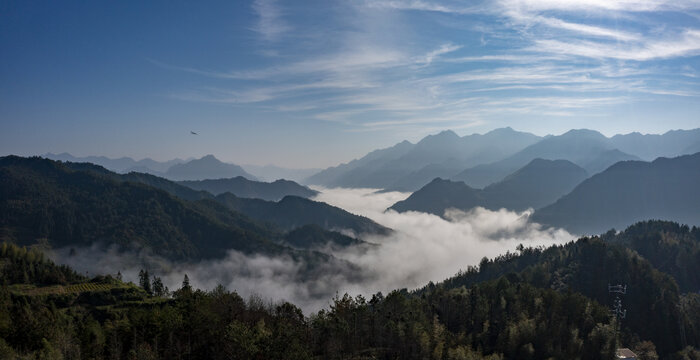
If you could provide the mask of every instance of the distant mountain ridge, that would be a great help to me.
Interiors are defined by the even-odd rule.
[[[672,130],[662,134],[641,134],[637,132],[621,135],[616,135],[610,138],[613,145],[618,149],[629,154],[633,154],[646,161],[651,161],[659,157],[672,157],[700,152],[700,129],[695,129],[691,130]]]
[[[180,181],[179,184],[186,186],[195,190],[206,191],[214,195],[230,192],[238,197],[249,198],[256,198],[271,201],[278,201],[286,196],[290,195],[308,198],[315,196],[318,192],[288,180],[277,180],[271,183],[249,180],[241,176],[225,179],[212,179],[193,181]]]
[[[561,159],[570,161],[582,167],[590,174],[594,174],[603,170],[616,162],[624,160],[639,160],[636,156],[623,153],[615,149],[609,139],[598,132],[585,129],[572,130],[558,136],[550,136],[532,145],[505,159],[492,163],[480,165],[464,170],[450,179],[462,181],[473,187],[482,188],[500,180],[509,174],[537,158],[552,160],[557,160]]]
[[[262,219],[256,219],[231,207],[207,192],[194,190],[165,179],[148,174],[132,173],[121,175],[89,163],[58,162],[46,159],[8,156],[0,159],[0,240],[30,245],[43,238],[53,247],[74,246],[90,246],[96,243],[117,245],[123,249],[149,249],[156,254],[170,259],[191,260],[220,257],[229,249],[250,253],[273,255],[286,254],[295,256],[283,244],[285,231],[309,224],[358,233],[375,231],[385,233],[390,231],[368,219],[351,214],[326,204],[294,197],[282,204],[255,199],[238,199],[238,205],[253,203],[275,215]],[[326,241],[343,244],[342,238],[325,230],[313,232],[314,245]]]
[[[317,184],[332,187],[365,187],[404,190],[414,190],[423,185],[426,177],[435,178],[431,174],[423,175],[414,175],[415,179],[406,180],[410,175],[432,164],[443,163],[452,167],[449,171],[455,173],[467,167],[498,160],[514,153],[538,141],[539,137],[532,134],[516,131],[510,128],[502,128],[483,134],[475,134],[462,137],[449,130],[433,135],[427,136],[415,144],[405,141],[388,148],[374,151],[359,159],[322,171],[306,180],[310,184]],[[452,158],[453,163],[444,163]]]
[[[217,196],[216,201],[235,211],[239,212],[259,221],[274,224],[284,230],[291,230],[306,225],[316,225],[331,231],[340,231],[347,230],[352,231],[355,237],[364,234],[389,234],[391,230],[365,217],[352,214],[340,208],[322,202],[318,202],[295,196],[287,196],[278,202],[255,199],[240,198],[230,193],[225,193]]]
[[[271,242],[278,236],[275,230],[263,227],[245,216],[226,209],[221,205],[209,200],[191,202],[179,199],[161,190],[139,183],[115,180],[119,175],[89,163],[75,170],[62,163],[40,158],[25,158],[9,156],[0,158],[0,234],[4,240],[29,245],[44,237],[52,247],[75,246],[90,246],[96,243],[115,244],[125,249],[147,248],[159,255],[172,259],[193,259],[221,257],[228,248],[248,253],[259,252],[271,254],[285,252],[284,248]]]
[[[199,159],[195,159],[185,163],[172,165],[166,172],[165,175],[168,179],[180,181],[187,180],[198,180],[213,179],[232,178],[241,176],[250,180],[256,180],[258,179],[244,170],[240,166],[233,164],[222,162],[212,155],[207,155]]]
[[[286,196],[278,202],[259,199],[238,197],[229,192],[215,196],[206,191],[193,189],[169,180],[148,174],[132,173],[120,175],[109,171],[99,166],[87,163],[64,163],[63,165],[75,170],[93,172],[110,178],[115,181],[124,181],[144,184],[164,191],[183,200],[192,201],[207,200],[219,203],[229,209],[249,217],[257,221],[269,224],[286,231],[305,225],[317,225],[327,230],[334,230],[349,231],[358,236],[364,234],[388,234],[391,230],[367,218],[350,213],[342,209],[323,203],[295,196]]]
[[[261,180],[269,182],[281,179],[291,180],[300,183],[310,176],[317,173],[323,169],[317,168],[289,168],[272,165],[268,165],[262,166],[245,164],[240,166],[249,173]]]
[[[420,211],[443,216],[446,209],[454,208],[466,211],[478,206],[493,210],[504,208],[515,211],[521,211],[530,208],[538,208],[549,204],[570,191],[577,185],[587,178],[587,172],[571,162],[564,160],[553,160],[535,159],[503,180],[487,187],[482,190],[472,188],[463,182],[458,182],[437,178],[404,200],[394,204],[389,208],[399,212],[412,211]]]
[[[87,162],[99,165],[114,172],[123,173],[134,171],[156,174],[162,174],[168,170],[171,166],[178,164],[187,162],[189,160],[175,159],[161,162],[147,158],[139,160],[135,160],[129,157],[114,158],[110,158],[103,156],[96,156],[76,157],[66,152],[58,154],[48,153],[41,156],[53,160],[76,162]]]
[[[427,136],[415,144],[405,141],[388,148],[373,151],[361,158],[323,170],[305,180],[305,184],[317,184],[329,187],[364,187],[403,191],[415,191],[437,177],[461,181],[474,188],[483,188],[498,181],[537,158],[552,160],[568,160],[583,168],[591,175],[602,171],[616,162],[628,160],[653,159],[660,156],[676,156],[700,152],[700,129],[671,131],[660,135],[644,135],[637,133],[618,135],[609,138],[596,131],[585,129],[571,130],[561,135],[549,135],[541,137],[507,128],[501,128],[482,135],[477,134],[460,137],[450,130]]]
[[[535,212],[531,220],[543,224],[564,228],[575,233],[600,233],[613,228],[621,229],[637,221],[651,219],[669,220],[691,225],[700,225],[700,153],[672,158],[659,158],[651,162],[635,161],[625,161],[617,163],[604,171],[584,181],[572,191],[554,203]]]

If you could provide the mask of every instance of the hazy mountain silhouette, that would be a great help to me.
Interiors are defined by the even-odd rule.
[[[698,142],[694,144],[689,146],[684,149],[684,153],[689,154],[694,154],[698,152],[700,152],[700,142]]]
[[[97,168],[86,171],[72,169],[61,163],[45,159],[9,156],[0,158],[0,226],[3,239],[22,244],[31,244],[44,237],[52,247],[72,246],[89,246],[95,243],[115,244],[128,249],[149,248],[155,253],[172,259],[191,259],[223,256],[225,249],[234,249],[247,252],[280,253],[285,249],[270,241],[278,236],[276,231],[262,226],[247,217],[229,210],[217,203],[210,200],[192,202],[180,200],[164,191],[142,184],[126,181],[114,181],[115,174],[104,169],[102,174]]]
[[[242,213],[256,220],[273,224],[285,230],[291,230],[298,227],[311,224],[320,226],[328,230],[351,230],[355,235],[366,234],[388,234],[391,230],[365,217],[352,214],[340,208],[322,202],[318,202],[295,196],[287,196],[278,202],[267,201],[258,199],[240,198],[228,192],[215,197],[217,201],[231,209]]]
[[[504,208],[517,211],[544,206],[549,204],[570,191],[587,177],[586,171],[573,163],[565,160],[550,160],[536,159],[499,182],[491,185],[482,190],[471,188],[463,182],[458,182],[440,179],[436,179],[410,196],[405,200],[396,203],[390,208],[400,212],[409,211],[417,211],[426,212],[442,216],[447,208],[453,208],[464,210],[468,210],[478,206],[494,210]]]
[[[307,183],[317,184],[334,187],[363,187],[411,190],[422,186],[426,180],[447,173],[455,173],[467,167],[498,160],[510,155],[538,141],[539,137],[528,133],[518,132],[510,128],[495,129],[487,134],[475,134],[462,137],[449,130],[433,135],[427,136],[414,145],[406,141],[398,144],[391,148],[375,151],[360,159],[334,168],[329,168],[307,179]]]
[[[369,169],[367,171],[371,171],[380,168],[382,163],[398,158],[407,152],[415,145],[407,141],[403,141],[389,148],[374,150],[363,157],[334,167],[330,167],[315,174],[306,179],[303,183],[310,184],[314,184],[328,186],[339,186],[334,184],[342,182],[342,178],[349,172],[356,169]]]
[[[479,206],[483,206],[485,202],[481,195],[481,191],[471,188],[463,182],[458,182],[436,178],[419,190],[415,192],[406,199],[396,203],[389,208],[398,212],[417,211],[443,216],[446,209],[450,208],[463,209],[470,209]]]
[[[183,185],[196,190],[203,190],[215,195],[230,192],[238,197],[251,198],[257,198],[270,201],[277,201],[288,195],[292,195],[307,198],[315,196],[318,192],[288,180],[279,180],[269,183],[249,180],[239,175],[238,177],[226,179],[212,179],[193,181],[180,181],[179,184]]]
[[[519,211],[531,208],[536,209],[550,204],[569,192],[588,177],[586,170],[567,160],[553,160],[535,159],[524,167],[518,170],[501,181],[488,186],[482,190],[483,197],[487,200],[486,208],[495,209],[504,208]]]
[[[519,168],[524,166],[534,159],[539,158],[552,160],[559,159],[568,160],[582,167],[591,174],[601,171],[618,161],[638,159],[635,156],[616,151],[608,138],[596,131],[582,129],[580,130],[572,130],[559,136],[549,136],[540,141],[505,159],[493,163],[480,165],[467,169],[452,177],[453,180],[463,181],[472,187],[481,188],[498,181]]]
[[[280,179],[285,179],[300,182],[322,170],[319,168],[288,168],[271,165],[260,166],[256,165],[241,165],[242,168],[262,181],[272,181]]]
[[[390,230],[365,217],[355,215],[341,209],[322,202],[318,202],[294,196],[287,196],[278,202],[238,197],[230,193],[225,193],[215,196],[206,191],[193,189],[175,182],[148,174],[138,173],[131,173],[122,175],[111,172],[97,165],[86,163],[64,163],[63,165],[74,170],[92,172],[108,178],[114,181],[125,181],[139,183],[163,190],[181,199],[191,201],[208,200],[220,203],[229,209],[284,230],[289,230],[308,224],[315,224],[329,230],[347,230],[357,234],[369,233],[378,234],[387,234]]]
[[[40,239],[46,239],[51,247],[76,246],[90,246],[96,243],[119,246],[123,250],[138,250],[143,248],[170,259],[190,260],[225,256],[226,250],[232,249],[244,252],[301,257],[314,254],[299,254],[281,244],[296,235],[287,236],[274,222],[281,222],[287,230],[293,228],[292,223],[306,225],[298,214],[287,220],[284,207],[304,211],[307,219],[321,212],[318,223],[325,223],[334,228],[369,232],[374,231],[385,233],[389,230],[371,221],[325,204],[298,198],[305,204],[296,207],[294,198],[286,204],[270,203],[255,199],[240,199],[242,203],[262,201],[271,214],[269,221],[257,221],[229,207],[207,192],[193,190],[168,180],[147,174],[135,173],[121,175],[90,163],[64,163],[35,157],[27,158],[8,156],[0,159],[0,240],[26,245],[33,245]],[[347,242],[336,233],[315,229],[313,237],[314,244],[342,245]]]
[[[130,172],[143,173],[150,174],[155,176],[164,177],[166,176],[164,172],[156,171],[152,169],[145,166],[135,166],[127,169],[122,172],[125,173],[132,173]]]
[[[544,224],[563,228],[576,233],[600,233],[613,228],[621,229],[640,220],[653,219],[665,219],[691,225],[700,225],[700,192],[698,188],[700,181],[700,153],[672,158],[658,158],[652,162],[634,161],[619,162],[600,173],[584,181],[571,192],[554,203],[535,212],[532,217],[533,221]]]
[[[248,173],[238,165],[221,162],[212,155],[207,155],[199,159],[192,160],[188,162],[174,165],[168,169],[165,174],[168,179],[175,180],[195,180],[214,179],[231,178],[241,176],[251,180],[257,180],[254,176]]]
[[[368,244],[360,240],[342,234],[338,232],[327,231],[317,225],[306,225],[295,229],[287,233],[284,238],[284,243],[294,248],[300,249],[317,250],[324,250],[327,246],[338,248]]]
[[[618,149],[626,153],[633,154],[646,161],[650,161],[658,157],[672,157],[687,154],[693,154],[700,151],[700,129],[694,129],[692,130],[672,130],[660,135],[658,134],[641,134],[637,132],[621,135],[616,135],[611,138],[611,143]]]
[[[455,159],[449,159],[446,161],[441,163],[429,164],[418,170],[411,172],[395,182],[386,189],[388,190],[410,192],[415,191],[436,178],[442,178],[446,179],[463,170],[465,166],[464,163]]]
[[[164,173],[169,168],[174,165],[186,162],[186,160],[179,159],[175,159],[163,162],[156,161],[149,158],[142,159],[137,161],[129,157],[123,157],[114,159],[102,156],[96,156],[76,157],[68,153],[54,154],[48,153],[41,156],[49,159],[62,161],[77,162],[88,162],[102,166],[112,171],[121,173],[135,171],[150,173],[155,175]]]

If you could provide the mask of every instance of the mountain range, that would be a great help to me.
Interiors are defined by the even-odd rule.
[[[501,181],[488,186],[482,190],[473,188],[460,181],[445,180],[437,178],[404,200],[394,204],[389,208],[399,212],[412,211],[420,211],[443,216],[448,208],[453,208],[466,211],[478,206],[493,210],[504,208],[516,211],[520,211],[530,208],[537,208],[550,204],[573,189],[577,185],[587,178],[587,171],[567,160],[553,160],[535,159],[525,166],[511,174]]]
[[[223,256],[228,249],[251,253],[277,254],[288,253],[289,249],[279,243],[284,240],[284,232],[309,223],[336,229],[347,229],[357,234],[374,231],[385,232],[389,230],[365,218],[354,215],[329,205],[291,196],[278,203],[254,199],[243,199],[227,193],[218,198],[204,191],[197,191],[153,175],[133,173],[121,175],[90,163],[65,163],[39,158],[27,158],[8,156],[0,159],[0,239],[21,244],[33,244],[43,238],[53,247],[76,246],[89,246],[96,243],[113,244],[123,249],[146,249],[167,258],[188,260]],[[227,205],[233,203],[239,208],[263,209],[269,213],[260,221]],[[330,240],[338,237],[325,230]],[[314,223],[314,214],[323,214]]]
[[[502,180],[481,190],[472,188],[463,182],[439,179],[434,180],[402,201],[396,203],[389,208],[398,212],[419,211],[445,216],[445,210],[452,208],[466,211],[478,206],[493,210],[504,208],[517,211],[529,208],[535,209],[531,221],[549,226],[560,227],[577,234],[598,234],[614,228],[620,229],[639,221],[650,219],[670,220],[690,225],[700,225],[700,153],[672,158],[659,158],[651,162],[637,161],[622,161],[589,178],[585,170],[566,160],[547,160],[537,159]]]
[[[514,171],[520,168],[536,158],[555,160],[561,159],[568,160],[583,168],[590,174],[594,174],[603,170],[616,162],[624,160],[637,160],[636,156],[624,153],[614,148],[609,139],[596,131],[588,130],[573,130],[558,136],[549,136],[509,157],[493,163],[483,164],[465,170],[453,176],[452,179],[462,181],[473,187],[482,188],[500,180]]]
[[[216,200],[228,208],[246,215],[261,222],[271,223],[285,230],[291,230],[304,225],[313,224],[332,231],[341,231],[345,230],[351,232],[353,236],[359,236],[366,233],[387,235],[391,230],[365,217],[352,214],[340,208],[322,202],[318,202],[295,196],[287,196],[278,202],[267,201],[259,199],[240,198],[230,193],[217,195]]]
[[[267,165],[263,166],[246,164],[241,166],[244,170],[253,175],[257,178],[263,181],[272,181],[280,179],[284,179],[293,181],[300,182],[323,169],[317,168],[299,168],[301,169],[281,167],[273,165]]]
[[[406,140],[390,148],[373,151],[360,159],[324,170],[307,179],[305,183],[334,187],[364,187],[409,190],[414,187],[423,185],[425,177],[420,175],[421,169],[432,164],[441,164],[450,168],[449,172],[456,173],[468,167],[501,159],[518,151],[538,141],[539,137],[532,134],[516,131],[510,128],[502,128],[482,135],[476,134],[460,137],[452,131],[444,131],[438,134],[427,136],[414,145]]]
[[[175,159],[161,162],[148,158],[137,160],[129,157],[113,158],[102,156],[93,156],[77,157],[65,152],[59,154],[47,153],[40,156],[50,159],[67,162],[86,162],[102,166],[107,169],[118,173],[139,172],[168,178],[167,172],[172,166],[191,162],[198,163],[202,174],[222,174],[220,169],[226,165],[219,161],[211,161],[212,154],[199,159],[190,158],[186,159]],[[284,168],[272,165],[261,166],[253,165],[246,165],[240,166],[236,165],[244,171],[236,169],[234,173],[252,180],[257,178],[266,181],[272,181],[280,179],[285,179],[298,182],[322,170],[313,168],[305,169]]]
[[[593,234],[603,232],[613,228],[621,229],[635,222],[648,219],[670,220],[690,225],[700,225],[700,192],[698,188],[700,181],[700,153],[672,158],[659,158],[651,162],[635,161],[625,161],[617,163],[606,170],[585,180],[572,191],[552,204],[536,211],[532,216],[532,220],[539,223],[564,228],[572,232]]]
[[[246,172],[244,169],[237,165],[222,162],[212,155],[207,155],[199,159],[192,160],[188,162],[174,165],[169,168],[165,173],[165,177],[171,180],[197,180],[214,179],[231,178],[241,176],[251,180],[257,180],[254,176]]]
[[[503,128],[481,135],[477,134],[460,137],[450,130],[426,137],[415,144],[405,141],[388,148],[373,151],[361,158],[323,170],[307,179],[303,183],[321,185],[329,187],[364,187],[403,191],[415,191],[437,177],[461,181],[474,188],[482,188],[499,181],[537,158],[551,160],[567,160],[586,170],[591,176],[619,161],[630,160],[651,160],[660,156],[676,156],[700,152],[700,129],[670,131],[661,135],[644,135],[637,133],[618,135],[609,138],[596,131],[583,129],[569,131],[561,135],[540,137],[535,135],[516,131],[510,128]]]
[[[190,160],[177,159],[161,162],[147,158],[140,160],[135,160],[129,157],[123,157],[114,159],[102,156],[95,156],[77,157],[65,152],[59,154],[47,153],[41,156],[48,159],[69,162],[86,162],[98,165],[115,172],[122,173],[133,171],[149,173],[156,175],[162,175],[173,165],[184,163]]]
[[[233,178],[200,180],[196,181],[181,181],[177,183],[196,190],[206,191],[212,194],[217,195],[228,192],[232,193],[238,197],[249,198],[257,198],[270,201],[278,201],[286,196],[290,195],[308,198],[315,196],[318,192],[288,180],[277,180],[271,183],[249,180],[241,175]]]

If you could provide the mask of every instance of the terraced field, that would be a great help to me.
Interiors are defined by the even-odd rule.
[[[28,296],[40,296],[44,295],[67,294],[90,292],[96,292],[109,291],[116,288],[127,288],[131,286],[124,284],[96,283],[81,283],[79,284],[74,284],[62,286],[63,285],[57,285],[38,287],[31,285],[13,285],[9,287],[11,291],[17,294]]]

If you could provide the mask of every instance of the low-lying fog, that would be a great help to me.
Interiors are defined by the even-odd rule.
[[[332,255],[358,265],[363,275],[351,274],[336,266],[329,266],[311,276],[302,276],[302,265],[287,257],[247,256],[233,250],[223,259],[193,264],[177,264],[143,253],[120,254],[115,251],[96,246],[86,249],[77,249],[77,255],[68,256],[68,249],[59,249],[54,253],[55,260],[72,266],[82,272],[115,274],[120,270],[125,279],[137,282],[139,269],[146,267],[155,275],[160,276],[171,289],[179,288],[184,274],[188,275],[192,286],[209,290],[220,283],[244,297],[257,295],[272,301],[287,300],[301,307],[307,314],[327,306],[336,293],[362,294],[367,297],[379,291],[386,293],[394,289],[421,287],[430,281],[438,282],[471,265],[477,265],[484,256],[491,258],[507,251],[514,251],[517,245],[536,246],[566,243],[576,237],[563,230],[543,230],[539,225],[528,222],[529,212],[491,211],[481,208],[466,212],[452,210],[447,213],[448,221],[434,215],[416,212],[400,213],[383,211],[397,201],[405,199],[410,194],[397,192],[377,193],[375,189],[335,189],[315,188],[321,192],[314,200],[326,202],[356,214],[365,216],[395,231],[389,236],[363,236],[362,240],[381,245],[362,249],[351,248],[333,251]]]

